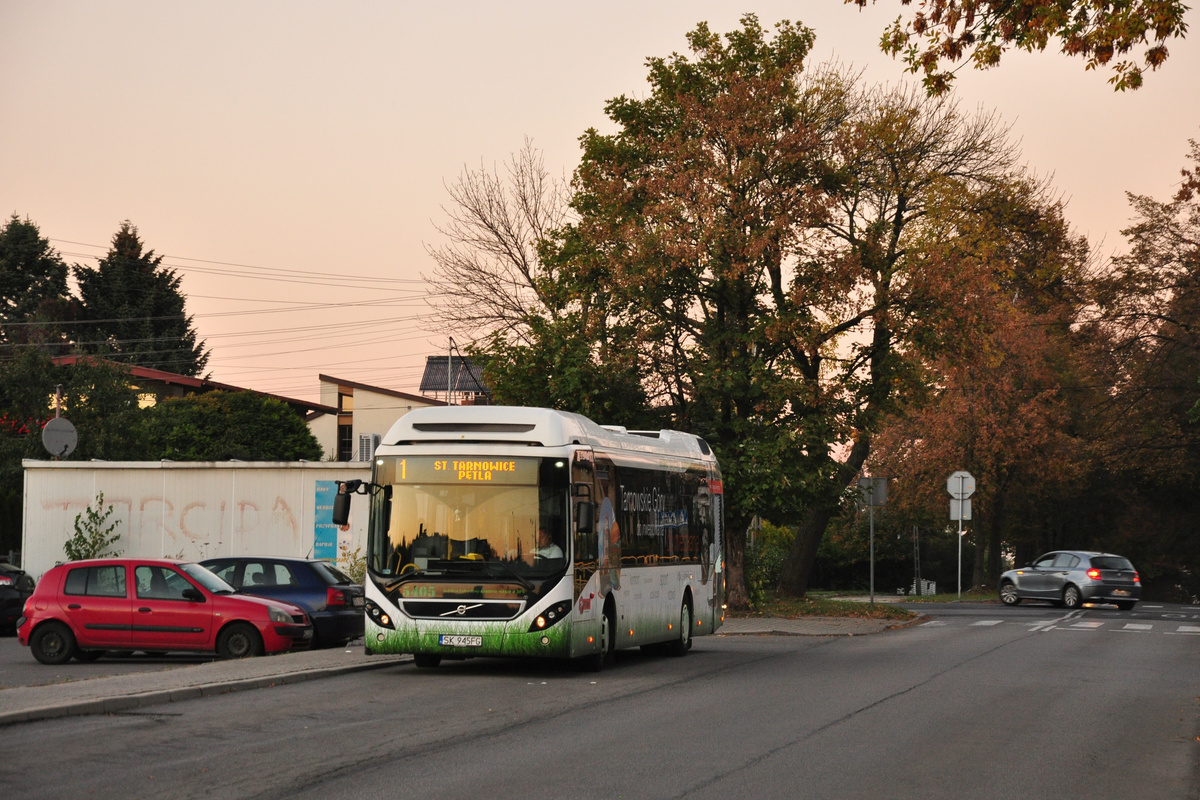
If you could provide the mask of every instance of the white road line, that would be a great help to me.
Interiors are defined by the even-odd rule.
[[[946,626],[947,622],[934,620],[924,623],[922,623],[921,627],[935,627]]]
[[[1184,626],[1180,625],[1176,631],[1177,633],[1196,634],[1200,634],[1200,627],[1194,626]]]
[[[1104,622],[1078,622],[1070,626],[1070,629],[1085,629],[1090,630],[1097,629],[1104,625]]]
[[[1001,624],[1004,620],[983,620],[972,623],[971,622],[971,626],[992,626]]]
[[[1121,629],[1115,629],[1118,631],[1148,631],[1153,629],[1153,624],[1128,623]]]

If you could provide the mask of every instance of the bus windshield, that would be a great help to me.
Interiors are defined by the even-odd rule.
[[[380,577],[416,578],[422,576],[488,578],[505,581],[546,578],[564,571],[569,554],[567,533],[569,472],[566,458],[431,456],[377,456],[369,535],[370,567]]]

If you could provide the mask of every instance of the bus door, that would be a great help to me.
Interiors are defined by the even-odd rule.
[[[574,570],[574,596],[576,600],[576,609],[585,618],[591,602],[578,602],[582,599],[588,601],[587,593],[596,593],[596,586],[587,586],[598,567],[599,552],[597,535],[595,495],[595,459],[592,449],[579,449],[573,453],[571,476],[571,502],[572,554]]]
[[[709,468],[708,484],[711,503],[711,540],[709,544],[715,602],[713,626],[714,630],[723,615],[722,609],[725,603],[725,559],[723,517],[723,484],[720,473],[714,466]]]

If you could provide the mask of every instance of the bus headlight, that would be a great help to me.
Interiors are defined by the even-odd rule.
[[[535,618],[530,627],[529,632],[538,632],[549,628],[555,625],[568,614],[573,604],[573,601],[562,601],[545,610]]]
[[[365,610],[368,617],[373,623],[380,627],[395,630],[394,625],[389,615],[374,602],[368,598],[365,602]]]

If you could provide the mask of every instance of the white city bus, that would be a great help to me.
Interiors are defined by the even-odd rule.
[[[579,415],[537,408],[462,406],[414,410],[397,421],[375,452],[372,482],[342,484],[335,506],[335,522],[344,522],[353,492],[370,496],[365,645],[369,653],[413,653],[418,667],[435,667],[445,658],[496,656],[573,658],[599,670],[618,649],[638,646],[683,655],[695,636],[713,633],[723,621],[722,479],[714,455],[702,438],[676,431],[632,432],[598,425]]]

